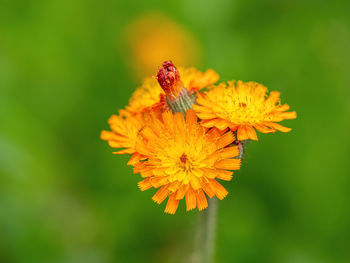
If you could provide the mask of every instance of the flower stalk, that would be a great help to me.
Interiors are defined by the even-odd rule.
[[[183,89],[179,95],[179,97],[172,100],[168,98],[166,98],[166,101],[169,107],[172,111],[173,113],[182,112],[185,116],[187,108],[188,109],[192,109],[192,106],[195,101],[195,96],[188,93],[187,89]]]
[[[217,217],[218,210],[217,200],[215,197],[208,200],[208,208],[200,214],[199,219],[199,223],[197,229],[197,235],[195,257],[195,263],[210,263],[214,262],[215,249],[216,237]]]

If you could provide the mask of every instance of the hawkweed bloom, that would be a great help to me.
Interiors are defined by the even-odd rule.
[[[148,78],[142,84],[133,94],[126,108],[120,111],[118,115],[113,115],[109,120],[111,131],[102,131],[101,138],[107,141],[112,148],[122,148],[115,154],[132,154],[129,164],[134,166],[134,173],[140,174],[143,179],[138,185],[142,191],[152,188],[158,189],[152,199],[159,204],[168,198],[165,212],[171,214],[175,213],[181,199],[185,199],[187,210],[191,210],[196,208],[200,211],[208,207],[207,197],[222,199],[228,194],[225,189],[217,180],[231,181],[233,170],[239,170],[245,144],[241,141],[250,139],[257,140],[255,129],[264,133],[279,131],[288,132],[290,129],[276,123],[283,120],[296,118],[296,112],[288,112],[290,106],[280,103],[279,92],[274,91],[267,94],[267,88],[260,84],[253,82],[232,81],[213,86],[218,80],[218,74],[212,70],[208,70],[203,73],[193,68],[178,68],[170,61],[165,61],[158,70],[156,76]]]
[[[180,200],[186,198],[186,203],[187,211],[191,210],[197,207],[199,211],[205,209],[208,205],[205,193],[210,199],[215,195],[218,199],[223,199],[228,193],[224,187],[216,180],[219,179],[227,181],[231,180],[233,172],[230,170],[238,170],[240,167],[240,159],[234,159],[239,153],[237,146],[230,146],[231,143],[235,141],[235,137],[231,131],[220,131],[216,129],[207,130],[198,123],[195,110],[187,110],[185,119],[183,113],[179,112],[174,114],[170,111],[164,112],[160,120],[156,118],[140,132],[143,138],[136,147],[138,152],[146,159],[135,164],[134,169],[134,173],[140,173],[144,180],[139,182],[139,186],[142,191],[152,188],[160,188],[152,198],[159,205],[169,196],[165,210],[166,213],[174,214],[177,209]]]
[[[239,141],[251,139],[258,140],[255,129],[263,133],[271,133],[277,130],[283,132],[288,132],[292,129],[283,126],[277,123],[285,119],[292,119],[296,118],[296,112],[287,112],[290,107],[286,104],[281,104],[280,99],[280,93],[276,91],[272,91],[267,95],[268,89],[259,83],[253,82],[232,81],[227,84],[223,83],[211,88],[197,97],[197,105],[193,106],[196,111],[199,118],[202,119],[201,124],[208,128],[215,127],[221,130],[229,128],[233,131],[237,131],[237,138]]]
[[[266,134],[277,131],[287,132],[291,130],[277,123],[285,119],[296,119],[296,112],[288,112],[289,108],[288,104],[281,104],[279,92],[273,91],[268,94],[267,88],[255,82],[232,81],[211,86],[219,80],[217,73],[210,69],[203,73],[195,69],[176,68],[172,61],[165,61],[158,70],[157,75],[144,81],[141,87],[135,91],[125,109],[119,111],[119,115],[113,115],[109,120],[111,131],[102,131],[101,138],[108,141],[109,146],[122,149],[115,154],[132,154],[128,164],[133,165],[135,174],[140,174],[143,179],[138,184],[141,191],[152,189],[158,189],[152,197],[153,201],[159,204],[168,198],[165,209],[165,213],[174,214],[177,210],[180,200],[185,199],[187,211],[197,208],[199,211],[208,208],[207,212],[201,213],[201,222],[198,226],[198,235],[201,242],[197,247],[198,262],[212,262],[215,236],[216,200],[225,198],[228,193],[218,180],[231,181],[234,170],[239,170],[246,142],[250,139],[257,140],[256,130]]]

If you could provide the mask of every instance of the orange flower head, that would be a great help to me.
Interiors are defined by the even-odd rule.
[[[173,113],[169,111],[162,113],[161,118],[152,118],[144,129],[140,133],[144,140],[139,140],[135,150],[144,156],[144,160],[137,162],[134,166],[134,173],[140,173],[144,180],[139,182],[139,186],[142,191],[152,188],[160,188],[152,198],[159,205],[169,196],[165,211],[166,213],[175,214],[180,200],[185,198],[186,202],[187,211],[197,208],[200,210],[207,208],[208,204],[205,194],[211,199],[214,195],[222,200],[228,193],[226,190],[216,179],[230,181],[233,173],[231,170],[238,170],[240,167],[240,159],[234,159],[239,154],[238,147],[232,144],[235,140],[234,134],[230,131],[221,131],[217,129],[206,129],[199,124],[194,110],[187,110],[186,119],[182,113]]]
[[[255,82],[245,82],[239,81],[236,83],[232,81],[227,84],[221,84],[212,88],[207,92],[197,97],[197,105],[192,106],[196,111],[199,118],[202,119],[201,124],[205,127],[216,127],[221,130],[229,128],[233,131],[237,131],[237,140],[245,140],[249,139],[258,140],[255,129],[263,133],[269,133],[277,131],[288,132],[292,130],[276,123],[286,119],[292,119],[296,118],[296,112],[287,112],[290,107],[286,104],[281,105],[280,100],[280,93],[276,91],[272,91],[267,97],[267,87]]]

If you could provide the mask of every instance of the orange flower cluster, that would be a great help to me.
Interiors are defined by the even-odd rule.
[[[207,198],[217,197],[222,200],[228,193],[218,180],[230,181],[234,170],[240,170],[242,144],[239,141],[252,139],[257,140],[256,130],[266,134],[278,130],[286,133],[290,129],[276,123],[283,120],[296,118],[296,112],[287,112],[289,106],[285,104],[281,105],[278,92],[272,92],[267,96],[267,88],[260,84],[253,82],[231,82],[214,85],[219,79],[218,74],[212,70],[208,70],[204,73],[192,68],[176,68],[171,61],[165,61],[155,77],[146,79],[141,87],[136,90],[132,96],[128,106],[117,115],[113,115],[109,120],[111,131],[102,131],[100,138],[107,141],[112,148],[123,148],[117,154],[131,154],[131,158],[127,164],[134,165],[134,173],[140,174],[143,180],[139,182],[139,188],[143,191],[152,188],[159,188],[152,199],[159,204],[168,198],[165,213],[175,214],[180,200],[185,198],[187,211],[196,208],[200,211],[208,207]]]

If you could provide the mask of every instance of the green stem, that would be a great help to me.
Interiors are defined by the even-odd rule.
[[[199,222],[197,230],[197,238],[196,251],[194,257],[194,261],[198,263],[213,263],[214,261],[215,244],[216,234],[217,207],[217,201],[216,196],[208,200],[208,208],[200,213],[199,217]]]
[[[166,101],[169,107],[172,111],[173,113],[182,112],[186,117],[186,112],[188,109],[192,109],[194,107],[192,107],[195,101],[195,96],[188,93],[187,89],[185,88],[179,95],[178,97],[172,100],[171,100],[167,98]]]

